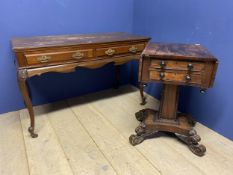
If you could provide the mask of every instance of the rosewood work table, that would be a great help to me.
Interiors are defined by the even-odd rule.
[[[123,64],[134,59],[139,60],[141,54],[150,39],[146,37],[132,35],[125,33],[106,33],[104,34],[76,35],[50,36],[46,36],[26,38],[17,38],[12,40],[12,47],[16,55],[17,63],[18,83],[26,106],[29,112],[30,118],[30,126],[28,130],[33,138],[39,136],[34,132],[35,126],[35,121],[32,103],[28,92],[27,79],[33,76],[39,75],[50,72],[68,73],[74,71],[78,67],[82,67],[94,69],[106,65],[107,63],[114,62],[116,66],[116,87],[119,83],[119,65]]]
[[[204,93],[207,88],[213,86],[218,63],[217,59],[199,44],[173,44],[151,43],[150,42],[143,52],[139,67],[139,81],[141,84],[141,90],[142,104],[145,104],[145,98],[143,94],[143,84],[150,82],[159,82],[163,84],[163,88],[159,111],[157,111],[150,109],[143,109],[136,113],[136,118],[142,123],[135,129],[136,135],[131,135],[129,139],[131,144],[134,145],[141,143],[146,138],[160,131],[175,133],[181,140],[185,142],[193,153],[199,156],[203,156],[206,150],[206,148],[198,143],[201,139],[194,129],[195,121],[188,115],[177,111],[179,91],[179,85],[200,87],[202,93]]]

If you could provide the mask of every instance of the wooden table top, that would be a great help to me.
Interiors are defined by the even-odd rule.
[[[147,40],[147,42],[150,38],[145,37],[141,36],[133,35],[127,33],[115,32],[117,33],[112,33],[92,34],[72,35],[67,35],[47,36],[30,37],[22,38],[18,38],[12,39],[12,47],[14,51],[21,50],[37,48],[55,47],[62,46],[67,46],[78,45],[87,44],[106,43],[128,41]]]
[[[143,55],[147,57],[151,57],[163,59],[178,59],[183,60],[204,61],[217,61],[217,59],[205,48],[199,44],[182,44],[164,43],[149,43],[143,52]]]

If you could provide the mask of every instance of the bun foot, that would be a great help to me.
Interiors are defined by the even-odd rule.
[[[134,146],[139,144],[143,142],[144,141],[144,137],[135,135],[131,135],[129,138],[129,140],[130,144]]]
[[[205,154],[206,150],[206,147],[205,146],[200,144],[201,145],[198,144],[196,145],[188,145],[189,149],[196,155],[201,157]]]
[[[28,130],[32,138],[37,138],[38,136],[39,135],[34,132],[34,128],[33,127],[29,127]]]

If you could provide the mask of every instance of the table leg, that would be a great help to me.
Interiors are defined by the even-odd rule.
[[[146,97],[144,95],[144,88],[145,84],[140,82],[139,85],[140,92],[141,100],[142,100],[141,105],[145,105],[146,103]]]
[[[29,126],[28,130],[32,138],[34,138],[38,137],[38,133],[37,135],[34,131],[35,127],[35,120],[33,108],[31,100],[29,96],[28,88],[26,83],[27,75],[27,70],[25,69],[21,70],[18,70],[18,82],[20,89],[22,95],[26,106],[29,112],[30,120],[30,128]]]

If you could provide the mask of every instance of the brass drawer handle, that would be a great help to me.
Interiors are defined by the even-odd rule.
[[[44,63],[48,62],[51,58],[50,56],[43,55],[38,57],[37,56],[37,61],[41,62],[39,63]]]
[[[129,48],[129,52],[136,53],[138,49],[137,47],[133,46]]]
[[[165,61],[161,61],[160,64],[161,68],[164,68],[166,65]]]
[[[114,55],[115,51],[114,49],[109,48],[106,52],[105,50],[105,54],[109,56],[110,56]]]
[[[84,57],[84,53],[78,52],[77,52],[73,54],[72,57],[72,58],[76,59],[80,59]]]

